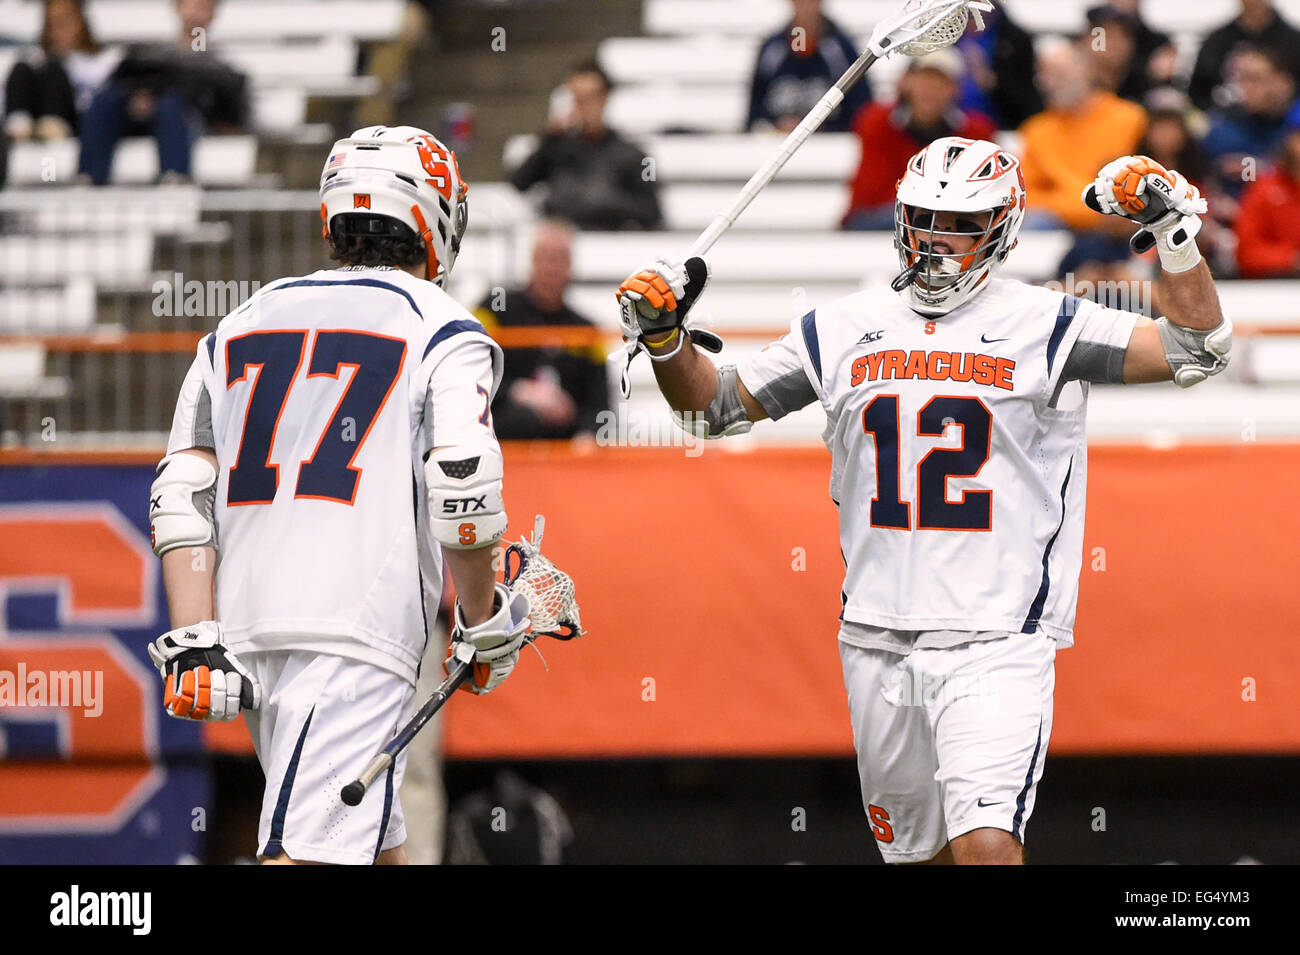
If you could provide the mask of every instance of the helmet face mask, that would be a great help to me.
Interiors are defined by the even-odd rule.
[[[382,235],[391,233],[381,220],[385,218],[401,224],[417,236],[425,248],[428,279],[443,287],[459,252],[468,223],[467,184],[462,180],[455,155],[426,131],[412,127],[375,127],[361,129],[335,143],[322,171],[320,189],[323,233],[327,239],[335,228],[341,233]]]
[[[950,137],[936,141],[913,157],[899,185],[895,208],[895,243],[903,270],[894,281],[895,290],[908,293],[912,309],[931,318],[947,314],[977,293],[1014,246],[1024,212],[1024,185],[1018,159],[993,144]]]
[[[902,224],[901,244],[909,266],[918,265],[914,281],[925,293],[938,294],[953,286],[967,271],[989,259],[995,253],[999,231],[996,210],[955,214],[899,204],[895,214]],[[940,224],[951,227],[946,229],[937,228]]]

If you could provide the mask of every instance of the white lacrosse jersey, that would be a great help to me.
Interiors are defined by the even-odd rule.
[[[1121,382],[1124,353],[1138,316],[1012,280],[993,279],[982,292],[944,317],[931,320],[909,309],[906,297],[882,285],[824,305],[794,321],[789,333],[738,367],[739,378],[773,419],[819,400],[828,418],[823,438],[832,455],[831,496],[838,509],[845,572],[841,619],[847,623],[910,631],[1044,632],[1062,644],[1071,644],[1082,552],[1086,475],[1085,416],[1088,382]]]
[[[311,649],[375,663],[414,682],[443,586],[441,553],[430,532],[422,460],[431,447],[494,439],[489,408],[501,376],[502,352],[473,317],[434,284],[390,268],[341,268],[270,282],[202,339],[178,400],[167,453],[194,447],[212,447],[220,464],[214,511],[217,528],[216,615],[232,651]]]

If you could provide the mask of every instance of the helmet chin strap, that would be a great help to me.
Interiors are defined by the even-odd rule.
[[[424,242],[427,253],[427,280],[442,285],[438,280],[439,263],[433,242],[433,236],[418,205],[411,205],[411,213],[419,228],[419,238]]]
[[[961,269],[948,256],[931,254],[927,251],[922,251],[917,254],[917,261],[898,275],[891,284],[891,288],[896,292],[901,292],[905,290],[914,282],[917,275],[923,271],[933,273],[953,275],[961,273]]]
[[[919,261],[902,271],[891,283],[891,288],[896,292],[904,292],[913,282],[915,277],[921,266]]]

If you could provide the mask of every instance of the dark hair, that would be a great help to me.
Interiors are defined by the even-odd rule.
[[[1148,117],[1147,128],[1135,152],[1141,155],[1153,155],[1153,148],[1150,141],[1151,129],[1156,123],[1168,120],[1177,122],[1182,128],[1185,138],[1183,145],[1176,156],[1162,158],[1158,160],[1181,172],[1190,182],[1198,184],[1205,181],[1208,171],[1208,162],[1205,153],[1192,128],[1187,113],[1183,110],[1172,108],[1148,108]]]
[[[424,242],[408,226],[389,216],[348,213],[336,215],[331,219],[328,238],[331,259],[347,265],[409,267],[428,261]]]
[[[1242,43],[1233,48],[1232,52],[1235,57],[1244,54],[1255,54],[1267,61],[1273,71],[1290,76],[1292,75],[1287,53],[1280,48],[1268,44]]]
[[[612,89],[613,84],[607,73],[603,70],[595,59],[580,61],[568,72],[570,77],[578,75],[593,74],[600,79],[606,94]]]
[[[100,51],[100,46],[93,37],[86,16],[82,0],[45,0],[43,7],[43,19],[40,45],[47,55],[50,51],[49,26],[48,22],[50,9],[56,2],[70,2],[80,20],[81,29],[76,48],[79,51],[94,53]]]

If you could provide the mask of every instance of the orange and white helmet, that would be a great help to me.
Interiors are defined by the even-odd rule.
[[[425,130],[407,126],[373,126],[360,129],[334,143],[322,171],[320,183],[322,233],[327,239],[334,231],[383,235],[384,217],[401,222],[422,239],[428,254],[428,278],[442,287],[454,263],[467,223],[467,185],[461,177],[455,154]]]
[[[1024,216],[1026,191],[1020,160],[992,142],[952,137],[938,139],[912,157],[898,186],[895,208],[895,243],[903,270],[892,284],[897,291],[908,291],[913,309],[928,317],[945,315],[981,290],[992,271],[1002,263],[1015,245]],[[951,231],[935,230],[936,212],[956,213],[956,227]],[[976,238],[971,250],[960,253],[951,250],[953,237]]]

